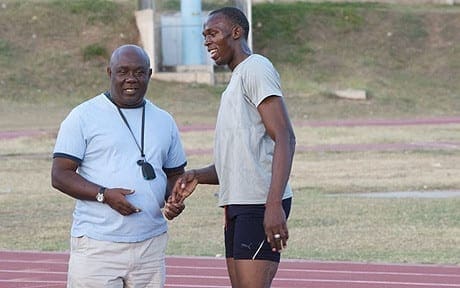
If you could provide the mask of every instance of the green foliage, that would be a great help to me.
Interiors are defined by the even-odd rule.
[[[309,39],[312,29],[319,23],[327,25],[341,33],[361,29],[364,23],[362,10],[366,9],[370,9],[378,5],[372,4],[360,5],[348,3],[344,4],[330,3],[322,3],[318,4],[310,3],[299,3],[288,4],[283,3],[277,4],[260,4],[253,9],[253,31],[256,44],[258,48],[264,50],[269,48],[272,52],[268,54],[274,61],[281,62],[286,62],[292,65],[302,65],[308,57],[314,54],[315,50],[309,43]]]
[[[201,4],[202,10],[205,11],[209,11],[220,8],[226,6],[233,6],[235,1],[231,0],[203,0]],[[181,1],[179,0],[166,0],[168,1],[160,0],[155,0],[155,7],[160,11],[169,11],[167,10],[176,11],[180,11],[181,9]]]
[[[64,9],[68,11],[72,14],[86,16],[89,23],[93,23],[97,21],[104,23],[109,23],[117,20],[117,15],[120,15],[119,6],[115,2],[106,0],[80,0],[76,1],[72,0],[54,0],[53,5],[61,9]]]
[[[88,61],[93,60],[99,58],[104,61],[106,60],[109,54],[106,49],[103,45],[97,43],[88,45],[81,50],[83,50],[82,52],[84,61]]]
[[[236,1],[232,0],[203,0],[202,3],[202,10],[205,11],[209,11],[221,8],[225,6],[234,6],[234,5]]]
[[[406,13],[401,18],[398,24],[399,26],[399,31],[410,40],[413,41],[422,39],[428,36],[427,30],[426,32],[425,27],[423,20],[421,15]]]
[[[287,4],[283,3],[277,4],[260,4],[253,9],[253,22],[256,30],[261,39],[278,39],[279,42],[292,41],[296,40],[293,36],[302,31],[309,31],[311,22],[321,19],[327,23],[331,23],[340,29],[359,29],[363,23],[363,10],[368,10],[378,6],[374,4],[365,4],[347,3],[343,4],[337,3],[311,3],[299,2],[297,3]]]
[[[25,1],[13,0],[0,10],[0,27],[4,28],[1,35],[0,80],[4,93],[0,93],[0,98],[29,103],[57,102],[66,103],[77,103],[106,88],[107,83],[105,69],[110,51],[123,44],[138,42],[138,32],[135,26],[133,11],[135,6],[133,1],[85,1],[53,0]]]
[[[4,58],[11,57],[12,55],[12,48],[9,42],[6,40],[0,38],[0,58]]]
[[[0,38],[0,65],[6,66],[7,65],[11,65],[13,62],[15,58],[14,48],[12,44],[8,41],[5,39]],[[6,78],[10,77],[11,73],[11,71],[6,71],[3,73],[3,77]],[[4,82],[1,79],[0,82]]]

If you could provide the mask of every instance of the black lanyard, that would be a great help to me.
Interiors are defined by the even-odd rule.
[[[138,148],[141,153],[142,160],[146,159],[145,158],[144,149],[144,137],[145,119],[145,101],[142,106],[142,116],[141,135],[141,144],[140,146],[125,116],[121,110],[118,106],[116,106],[118,111],[120,115],[130,132]]]
[[[107,90],[104,94],[116,107],[123,121],[126,125],[130,132],[130,133],[134,140],[141,154],[142,160],[145,161],[144,146],[144,138],[145,118],[145,100],[143,101],[142,106],[142,116],[141,137],[141,145],[139,145],[133,132],[125,116],[122,112],[120,108],[112,99],[110,94]]]
[[[109,92],[105,92],[106,97],[116,106],[119,113],[123,121],[129,130],[131,135],[135,142],[141,154],[142,159],[138,160],[137,163],[141,167],[141,171],[143,176],[145,180],[152,180],[156,178],[156,175],[153,166],[145,160],[144,147],[144,141],[145,119],[145,100],[143,101],[142,106],[142,114],[141,137],[141,144],[140,146],[125,116],[121,110],[111,98]]]

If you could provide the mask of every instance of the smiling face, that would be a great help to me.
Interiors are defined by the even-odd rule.
[[[233,63],[235,51],[235,44],[234,33],[235,27],[225,15],[219,13],[217,14],[213,14],[208,17],[203,28],[204,43],[211,57],[217,65],[229,65],[230,69],[237,65]]]
[[[125,45],[115,50],[111,58],[110,65],[107,70],[111,83],[110,92],[112,99],[118,106],[123,108],[136,107],[142,103],[146,92],[152,71],[150,65],[148,57],[144,51],[140,47],[133,45]]]

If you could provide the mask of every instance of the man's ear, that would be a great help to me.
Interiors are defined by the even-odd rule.
[[[111,72],[112,74],[110,66],[107,66],[106,70],[107,72],[107,74],[110,80],[111,77]]]
[[[234,27],[233,25],[232,31],[232,35],[234,40],[236,40],[242,37],[244,33],[244,32],[241,26],[239,25],[235,25]]]

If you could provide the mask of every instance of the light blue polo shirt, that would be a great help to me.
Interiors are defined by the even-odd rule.
[[[71,233],[72,237],[79,237],[85,235],[93,239],[116,242],[139,242],[161,234],[167,231],[167,223],[161,212],[164,202],[167,180],[164,170],[185,166],[186,158],[175,122],[171,115],[147,100],[145,106],[145,118],[144,151],[147,161],[154,167],[156,178],[152,180],[145,180],[142,175],[141,168],[136,162],[141,159],[139,149],[130,132],[120,115],[116,107],[105,95],[101,94],[75,107],[61,124],[54,150],[54,157],[67,157],[80,162],[77,172],[84,178],[96,184],[109,188],[122,188],[136,190],[133,194],[126,197],[129,202],[143,211],[124,217],[108,205],[93,201],[77,200],[74,212]],[[141,132],[142,108],[122,109],[122,110],[140,146],[141,142]]]

